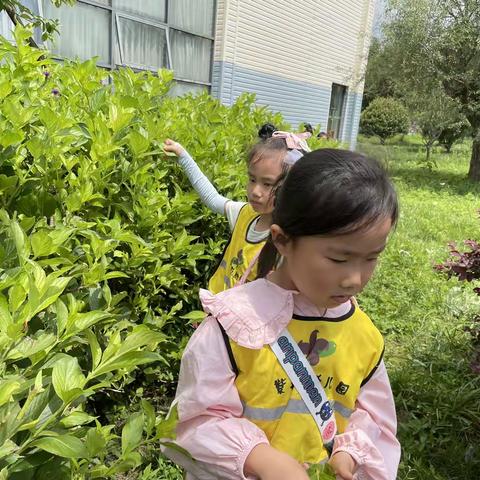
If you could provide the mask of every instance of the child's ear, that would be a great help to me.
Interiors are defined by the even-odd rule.
[[[270,228],[272,240],[280,255],[284,256],[288,255],[290,248],[291,244],[289,236],[286,234],[280,226],[276,224],[272,224]]]

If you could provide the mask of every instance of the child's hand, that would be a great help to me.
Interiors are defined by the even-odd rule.
[[[297,462],[294,458],[287,454],[279,451],[267,444],[260,444],[253,448],[246,460],[244,466],[245,475],[257,476],[261,480],[309,480],[307,472],[305,468]]]
[[[163,145],[163,148],[165,152],[171,152],[178,156],[181,156],[185,150],[184,149],[180,144],[170,139],[166,139]]]
[[[350,454],[340,451],[332,456],[329,462],[336,474],[337,479],[344,480],[353,480],[353,475],[356,469],[356,463]]]

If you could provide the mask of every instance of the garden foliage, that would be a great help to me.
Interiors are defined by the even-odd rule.
[[[174,415],[166,422],[163,414],[174,392],[175,378],[184,338],[190,334],[189,313],[197,308],[198,287],[204,287],[227,236],[226,224],[201,205],[174,160],[165,155],[161,145],[167,136],[183,142],[223,193],[242,199],[246,151],[254,140],[259,125],[268,120],[282,127],[281,118],[255,106],[253,95],[242,95],[230,109],[207,95],[169,98],[172,72],[136,73],[126,68],[112,73],[97,67],[94,60],[59,64],[28,44],[29,30],[20,27],[15,31],[16,46],[0,38],[0,479],[109,478],[140,465],[149,451],[158,458],[159,438],[170,437]]]

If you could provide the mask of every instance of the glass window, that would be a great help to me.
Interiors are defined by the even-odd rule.
[[[210,78],[212,41],[211,40],[199,37],[171,29],[170,32],[170,40],[173,68],[176,76],[180,78],[197,81],[209,82]]]
[[[334,138],[338,139],[340,135],[343,120],[345,101],[347,87],[342,85],[336,84],[332,84],[331,98],[330,103],[329,116],[327,130],[328,128],[328,134],[333,136]]]
[[[54,7],[49,0],[43,0],[44,17],[58,19],[60,23],[59,29],[61,36],[54,41],[53,45],[49,42],[48,46],[54,54],[64,57],[71,58],[78,57],[81,59],[88,59],[95,56],[99,56],[99,61],[107,64],[111,63],[110,58],[110,36],[111,24],[109,11],[78,2],[74,7],[62,6],[59,8]]]
[[[196,33],[208,36],[213,36],[215,0],[175,0],[169,2],[168,20],[170,25]]]
[[[166,34],[166,30],[121,17],[117,16],[119,28],[119,39],[121,43],[121,51],[123,55],[122,63],[135,67],[156,69],[168,66],[167,55]]]
[[[37,15],[41,14],[40,13],[39,10],[39,6],[37,0],[21,0],[21,3],[26,7],[33,13]]]
[[[139,1],[125,0],[114,0],[114,7],[121,11],[140,15],[146,18],[161,21],[159,22],[166,23],[166,0],[143,0]],[[177,2],[174,0],[173,4]]]
[[[0,11],[0,35],[1,35],[8,40],[13,40],[13,33],[12,35],[13,24],[5,11]]]
[[[173,97],[180,96],[190,93],[195,94],[199,94],[203,92],[208,90],[208,87],[203,85],[193,84],[185,82],[181,82],[175,81],[169,91],[168,95]]]

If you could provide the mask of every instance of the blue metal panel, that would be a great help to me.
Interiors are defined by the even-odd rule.
[[[314,85],[252,70],[225,62],[214,62],[214,75],[212,81],[212,94],[221,100],[223,104],[231,105],[242,93],[247,92],[255,93],[258,105],[266,105],[273,111],[281,112],[286,120],[295,128],[304,123],[320,124],[324,131],[327,127],[331,90],[331,85]],[[341,140],[353,147],[356,140],[362,96],[357,93],[349,93],[346,102]]]

